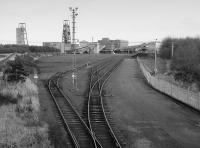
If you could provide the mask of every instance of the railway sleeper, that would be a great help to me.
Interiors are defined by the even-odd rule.
[[[99,106],[95,106],[97,107],[92,106],[91,108],[90,106],[91,112],[95,112],[100,113],[102,112],[102,108]]]

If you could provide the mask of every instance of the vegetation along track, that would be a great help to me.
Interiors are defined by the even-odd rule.
[[[91,67],[90,79],[88,101],[88,121],[89,127],[94,134],[98,141],[101,143],[102,147],[107,148],[121,148],[121,146],[109,122],[108,116],[106,112],[108,112],[105,105],[102,92],[103,92],[103,87],[109,78],[113,70],[116,69],[123,59],[124,58],[118,57],[114,57],[116,58],[111,60],[103,63],[92,68]]]

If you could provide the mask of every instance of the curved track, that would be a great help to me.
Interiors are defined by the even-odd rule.
[[[87,120],[88,126],[70,102],[71,98],[65,94],[63,92],[60,88],[58,83],[60,78],[62,78],[65,74],[74,72],[70,70],[63,72],[59,72],[54,75],[49,79],[48,84],[48,88],[53,100],[63,126],[64,126],[67,135],[70,140],[67,147],[84,148],[104,148],[102,147],[108,148],[117,147],[121,148],[121,147],[111,127],[107,118],[105,106],[103,100],[102,94],[104,85],[111,74],[111,73],[123,59],[117,60],[114,57],[109,59],[103,60],[93,63],[93,68],[91,68],[90,90],[88,102],[88,118]],[[79,70],[87,66],[84,64],[76,68]]]
[[[108,115],[105,113],[107,112],[104,101],[103,100],[103,87],[106,82],[114,69],[119,65],[122,60],[123,59],[115,59],[112,61],[107,61],[100,65],[96,66],[91,69],[90,83],[90,87],[88,99],[88,121],[89,127],[103,147],[106,148],[117,148],[117,147],[121,148],[121,146],[114,132],[113,131],[111,126],[109,122]]]
[[[64,126],[71,139],[70,138],[71,145],[72,147],[81,148],[79,147],[88,148],[97,148],[95,140],[93,136],[85,123],[79,115],[71,104],[68,99],[61,90],[58,85],[58,78],[62,75],[61,73],[57,73],[54,77],[50,79],[48,85],[49,91],[52,97],[56,107],[59,112],[60,115]]]

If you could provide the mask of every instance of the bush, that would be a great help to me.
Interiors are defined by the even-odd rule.
[[[20,60],[16,60],[14,61],[8,61],[4,71],[3,74],[3,79],[4,79],[8,82],[17,82],[21,81],[24,82],[26,78],[28,75],[28,74],[24,69],[24,67],[21,61]]]
[[[17,61],[21,63],[22,63],[23,67],[26,72],[26,73],[31,74],[35,73],[34,72],[34,69],[38,67],[37,66],[35,63],[34,58],[28,55],[24,55],[20,56],[16,56],[15,61]]]

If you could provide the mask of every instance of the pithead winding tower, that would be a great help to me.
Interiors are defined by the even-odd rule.
[[[63,23],[63,28],[62,39],[62,43],[69,44],[71,43],[71,37],[70,28],[70,24],[69,20],[64,20]]]
[[[16,28],[16,43],[19,45],[28,45],[28,40],[26,28],[26,23],[19,23],[18,28]]]

